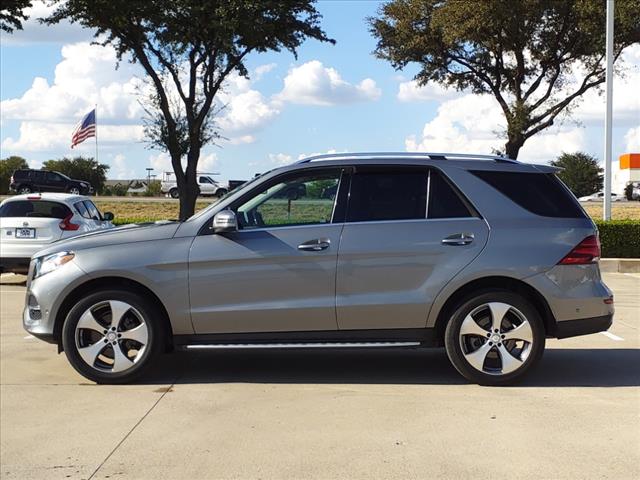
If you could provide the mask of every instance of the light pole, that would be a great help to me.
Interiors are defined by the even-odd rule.
[[[612,142],[612,109],[613,87],[613,48],[614,26],[614,0],[607,0],[606,5],[606,87],[605,85],[606,97],[605,132],[605,148],[604,157],[605,161],[604,178],[604,199],[603,218],[605,221],[611,219],[611,198]]]

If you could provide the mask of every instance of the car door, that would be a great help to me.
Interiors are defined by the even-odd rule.
[[[66,183],[65,179],[59,174],[55,172],[46,172],[45,175],[46,175],[45,182],[46,186],[43,190],[54,192],[65,192]]]
[[[340,185],[343,174],[342,168],[289,173],[258,186],[230,206],[236,212],[239,228],[237,232],[222,234],[213,234],[208,230],[195,238],[190,251],[189,266],[191,313],[195,332],[199,334],[241,332],[316,331],[336,330],[335,293],[336,266],[338,246],[343,225],[340,204],[333,195],[323,199],[321,193],[328,187]],[[282,198],[279,194],[294,184],[305,184],[305,196]]]
[[[353,176],[346,219],[338,254],[336,305],[339,330],[424,328],[431,303],[444,285],[477,256],[485,245],[488,235],[488,226],[441,172],[424,168],[400,168],[358,167]]]
[[[211,195],[215,194],[216,188],[211,179],[205,176],[200,176],[198,181],[201,194],[206,195]]]

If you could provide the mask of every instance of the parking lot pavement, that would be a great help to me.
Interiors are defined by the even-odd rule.
[[[319,351],[182,353],[165,356],[149,377],[134,386],[97,386],[77,375],[54,347],[28,336],[19,323],[25,287],[18,285],[0,285],[0,470],[1,478],[346,478],[599,478],[640,479],[640,274],[606,274],[606,281],[615,293],[617,312],[611,332],[560,341],[550,340],[540,366],[519,387],[489,388],[467,384],[452,368],[442,350]]]

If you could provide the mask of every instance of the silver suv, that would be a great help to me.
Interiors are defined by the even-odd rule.
[[[508,384],[520,379],[541,357],[547,337],[563,338],[607,330],[613,319],[613,295],[601,279],[598,263],[600,251],[596,227],[549,166],[525,164],[500,157],[454,154],[369,154],[320,155],[264,174],[186,221],[124,227],[57,243],[35,255],[31,260],[23,322],[27,332],[58,345],[75,369],[90,380],[106,383],[129,382],[144,372],[161,353],[177,348],[444,347],[455,368],[470,381],[488,385]]]

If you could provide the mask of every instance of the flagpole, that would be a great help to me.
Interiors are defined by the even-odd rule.
[[[98,135],[97,116],[97,104],[95,104],[94,114],[95,122],[95,152],[96,150],[95,159],[97,163],[98,161]]]

